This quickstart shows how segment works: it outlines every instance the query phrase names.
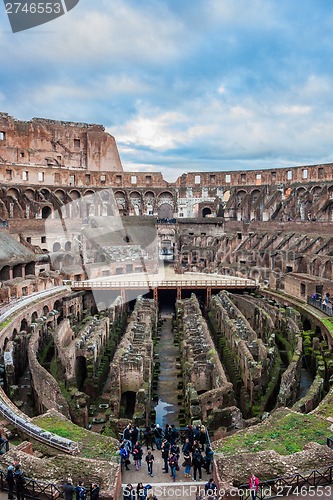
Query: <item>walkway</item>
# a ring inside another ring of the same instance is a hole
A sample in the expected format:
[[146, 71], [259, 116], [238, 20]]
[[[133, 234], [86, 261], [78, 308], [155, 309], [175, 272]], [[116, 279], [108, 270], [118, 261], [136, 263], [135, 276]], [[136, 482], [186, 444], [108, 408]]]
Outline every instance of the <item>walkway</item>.
[[11, 302], [7, 305], [0, 308], [0, 323], [4, 322], [7, 319], [13, 315], [14, 313], [36, 301], [57, 294], [61, 292], [69, 291], [68, 286], [58, 286], [50, 289], [45, 290], [31, 294], [28, 296]]
[[156, 412], [156, 422], [164, 428], [167, 423], [170, 425], [173, 424], [177, 427], [179, 426], [178, 417], [178, 412], [179, 408], [178, 404], [177, 397], [180, 392], [177, 390], [178, 378], [177, 380], [176, 358], [179, 353], [178, 347], [174, 345], [174, 339], [172, 329], [172, 313], [163, 314], [162, 312], [161, 317], [163, 321], [160, 340], [156, 348], [159, 355], [160, 367], [160, 371], [158, 385], [158, 389], [159, 401], [155, 408]]

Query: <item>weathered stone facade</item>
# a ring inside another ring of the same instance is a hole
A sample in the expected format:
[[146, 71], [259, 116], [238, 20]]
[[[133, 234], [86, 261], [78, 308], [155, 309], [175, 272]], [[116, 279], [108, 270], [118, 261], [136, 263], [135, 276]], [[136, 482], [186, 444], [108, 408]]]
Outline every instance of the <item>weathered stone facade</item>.
[[124, 336], [119, 345], [110, 367], [110, 372], [112, 392], [110, 400], [112, 416], [119, 418], [122, 412], [121, 405], [122, 398], [127, 394], [134, 402], [133, 418], [138, 425], [147, 425], [150, 411], [151, 390], [153, 363], [153, 336], [156, 331], [157, 325], [157, 305], [154, 300], [144, 299], [139, 297], [136, 302], [134, 310], [129, 319], [128, 325]]

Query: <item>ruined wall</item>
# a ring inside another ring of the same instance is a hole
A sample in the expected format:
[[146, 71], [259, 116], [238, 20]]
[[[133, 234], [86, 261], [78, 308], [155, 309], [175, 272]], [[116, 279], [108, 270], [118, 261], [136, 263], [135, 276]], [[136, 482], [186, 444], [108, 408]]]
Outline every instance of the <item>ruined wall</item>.
[[246, 415], [254, 404], [260, 404], [261, 399], [265, 394], [269, 385], [270, 378], [277, 367], [278, 354], [274, 345], [266, 346], [250, 326], [246, 319], [231, 300], [227, 292], [221, 292], [217, 295], [212, 297], [210, 307], [210, 317], [230, 352], [233, 365], [242, 381], [241, 409]]
[[35, 328], [31, 336], [28, 348], [28, 356], [30, 373], [33, 387], [38, 408], [41, 410], [54, 408], [68, 418], [70, 418], [69, 407], [65, 399], [62, 394], [58, 384], [54, 378], [39, 364], [36, 354], [39, 348], [40, 337], [43, 333], [43, 328]]
[[228, 381], [210, 335], [208, 327], [206, 322], [202, 316], [199, 304], [196, 297], [193, 293], [190, 299], [178, 300], [176, 305], [178, 332], [182, 340], [180, 345], [183, 363], [183, 375], [185, 392], [188, 404], [190, 408], [190, 414], [193, 419], [202, 418], [205, 422], [213, 409], [221, 409], [235, 404], [232, 384]]
[[0, 156], [3, 163], [27, 165], [32, 164], [51, 168], [55, 167], [66, 168], [80, 168], [93, 171], [122, 171], [122, 167], [114, 138], [106, 132], [104, 126], [34, 118], [30, 121], [19, 121], [5, 113], [0, 113], [0, 120]]
[[120, 406], [122, 395], [129, 392], [136, 394], [136, 399], [134, 413], [134, 419], [138, 424], [147, 425], [150, 411], [151, 391], [153, 360], [153, 341], [152, 337], [157, 327], [157, 305], [154, 300], [146, 299], [139, 297], [136, 302], [133, 313], [130, 317], [126, 331], [118, 347], [110, 367], [110, 383], [113, 390], [110, 400], [110, 405], [114, 417], [119, 418], [121, 409]]

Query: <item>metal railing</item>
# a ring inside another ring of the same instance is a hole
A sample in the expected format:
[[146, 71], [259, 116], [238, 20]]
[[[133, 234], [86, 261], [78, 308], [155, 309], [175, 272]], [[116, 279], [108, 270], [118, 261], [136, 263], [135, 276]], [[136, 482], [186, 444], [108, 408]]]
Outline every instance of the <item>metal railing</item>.
[[333, 304], [330, 302], [326, 303], [323, 303], [322, 299], [315, 299], [311, 296], [309, 297], [308, 298], [308, 303], [317, 309], [320, 310], [329, 316], [333, 316]]
[[[48, 500], [55, 500], [58, 498], [63, 496], [62, 486], [42, 481], [38, 481], [30, 478], [25, 477], [24, 493], [24, 497], [31, 498], [38, 498]], [[0, 487], [2, 491], [8, 491], [8, 484], [6, 478], [6, 472], [0, 469]], [[14, 484], [14, 493], [16, 492]]]
[[179, 287], [186, 288], [205, 288], [209, 287], [214, 288], [256, 288], [257, 286], [256, 282], [249, 280], [232, 280], [228, 279], [212, 280], [152, 280], [146, 279], [148, 280], [108, 281], [64, 281], [64, 283], [72, 288], [84, 288], [88, 289], [101, 288], [111, 288], [115, 289], [124, 288], [160, 288], [164, 287], [169, 288], [175, 288]]
[[[275, 478], [261, 483], [258, 490], [256, 499], [261, 500], [270, 499], [270, 498], [287, 496], [292, 494], [305, 498], [308, 491], [311, 497], [316, 498], [316, 490], [318, 490], [318, 496], [322, 496], [325, 491], [323, 487], [332, 484], [333, 470], [333, 465], [326, 468], [313, 470], [307, 473], [297, 473], [290, 476]], [[238, 487], [238, 495], [240, 500], [251, 500], [251, 494], [248, 484], [243, 484]]]

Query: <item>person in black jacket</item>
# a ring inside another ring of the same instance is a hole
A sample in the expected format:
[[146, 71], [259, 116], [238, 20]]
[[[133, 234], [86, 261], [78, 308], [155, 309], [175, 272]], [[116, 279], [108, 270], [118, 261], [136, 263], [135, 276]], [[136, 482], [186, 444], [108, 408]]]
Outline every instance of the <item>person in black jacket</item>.
[[9, 500], [13, 500], [14, 499], [13, 492], [15, 482], [14, 477], [14, 466], [12, 465], [11, 464], [8, 468], [6, 476], [6, 479], [8, 487], [8, 498]]
[[73, 497], [75, 489], [73, 482], [71, 478], [68, 478], [66, 483], [62, 486], [65, 500], [73, 500]]
[[192, 460], [193, 470], [193, 477], [195, 481], [197, 480], [196, 477], [197, 471], [199, 474], [199, 480], [203, 479], [202, 478], [202, 470], [201, 468], [203, 464], [203, 458], [199, 449], [196, 449], [194, 453], [193, 454]]
[[100, 490], [99, 486], [95, 483], [92, 483], [91, 490], [91, 500], [99, 500], [99, 494]]
[[25, 479], [23, 473], [20, 468], [20, 464], [15, 464], [14, 478], [16, 489], [17, 500], [24, 500]]

